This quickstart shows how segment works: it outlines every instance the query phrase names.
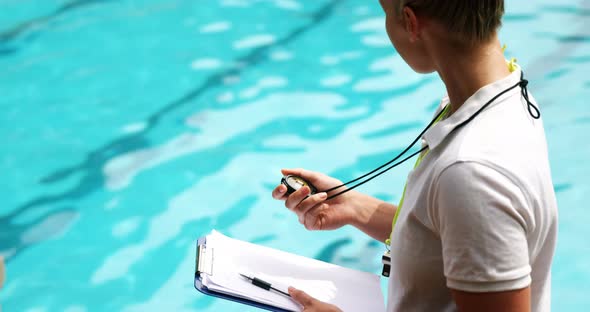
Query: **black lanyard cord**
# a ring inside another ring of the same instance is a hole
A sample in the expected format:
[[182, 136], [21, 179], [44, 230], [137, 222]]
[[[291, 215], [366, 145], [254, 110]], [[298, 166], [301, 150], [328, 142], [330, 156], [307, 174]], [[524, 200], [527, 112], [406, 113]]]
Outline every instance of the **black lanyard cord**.
[[[429, 147], [425, 146], [416, 152], [410, 155], [398, 162], [393, 164], [382, 171], [369, 178], [368, 179], [357, 184], [340, 192], [330, 196], [325, 200], [328, 200], [345, 193], [354, 189], [364, 184], [381, 175], [385, 173], [391, 169], [403, 163], [424, 151]], [[392, 162], [387, 162], [390, 163]]]
[[[369, 178], [347, 189], [330, 196], [325, 200], [328, 200], [352, 190], [366, 183], [392, 169], [403, 163], [426, 150], [429, 146], [425, 146], [418, 151], [395, 163], [394, 162], [400, 158], [410, 150], [415, 144], [438, 119], [446, 110], [446, 106], [434, 118], [420, 134], [399, 154], [391, 160], [375, 169], [357, 178], [337, 186], [321, 192], [329, 192], [350, 184], [366, 177], [380, 170], [389, 165], [391, 166], [388, 167]], [[504, 90], [496, 95], [480, 108], [474, 114], [451, 130], [449, 134], [469, 123], [485, 109], [501, 96], [517, 87], [521, 86], [521, 94], [527, 103], [527, 107], [529, 115], [535, 119], [539, 119], [541, 114], [538, 108], [529, 100], [527, 86], [529, 81], [525, 79], [522, 70], [520, 80], [520, 81], [514, 85]]]
[[485, 104], [471, 116], [451, 130], [452, 132], [462, 127], [470, 122], [497, 99], [503, 95], [517, 87], [521, 86], [521, 94], [527, 103], [527, 108], [530, 116], [536, 119], [540, 119], [540, 112], [538, 108], [531, 102], [528, 96], [528, 89], [527, 91], [528, 80], [523, 78], [523, 73], [521, 70], [521, 77], [519, 82], [512, 86], [504, 90], [496, 95]]
[[[446, 110], [442, 109], [437, 115], [419, 135], [413, 140], [411, 144], [406, 147], [403, 151], [391, 160], [371, 171], [363, 175], [352, 180], [342, 184], [323, 191], [321, 192], [329, 192], [350, 184], [355, 182], [368, 176], [376, 172], [397, 160], [410, 150], [415, 144], [425, 133], [435, 122], [444, 112]], [[366, 181], [352, 187], [351, 189], [365, 183]], [[337, 195], [342, 194], [340, 193], [337, 194], [330, 197], [331, 198]], [[370, 178], [368, 181], [373, 178]]]
[[530, 100], [528, 95], [528, 91], [527, 87], [529, 82], [523, 77], [523, 73], [521, 70], [521, 79], [519, 83], [521, 87], [521, 93], [523, 97], [526, 101], [527, 103], [527, 108], [530, 115], [535, 119], [539, 119], [541, 115], [540, 111], [539, 110]]

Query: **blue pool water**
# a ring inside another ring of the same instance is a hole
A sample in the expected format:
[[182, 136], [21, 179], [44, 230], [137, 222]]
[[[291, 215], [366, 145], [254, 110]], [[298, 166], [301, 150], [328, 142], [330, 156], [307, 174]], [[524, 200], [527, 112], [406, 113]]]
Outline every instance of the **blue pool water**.
[[[245, 307], [199, 295], [192, 286], [195, 239], [215, 228], [227, 235], [377, 274], [382, 246], [350, 228], [324, 233], [306, 231], [281, 204], [272, 200], [269, 193], [279, 180], [281, 167], [306, 167], [346, 180], [387, 160], [425, 125], [444, 91], [438, 77], [415, 75], [392, 49], [383, 30], [383, 15], [377, 1], [351, 0], [134, 0], [84, 0], [70, 1], [0, 0], [0, 171], [2, 175], [0, 219], [0, 253], [7, 258], [7, 283], [0, 293], [0, 304], [7, 311], [245, 311]], [[584, 140], [590, 129], [590, 0], [542, 1], [509, 1], [500, 39], [508, 45], [507, 56], [516, 56], [531, 82], [530, 89], [542, 107], [560, 213], [559, 241], [553, 268], [553, 308], [557, 311], [580, 311], [590, 306], [590, 231], [587, 205], [590, 147]], [[386, 200], [398, 201], [409, 164], [363, 187], [363, 191]]]

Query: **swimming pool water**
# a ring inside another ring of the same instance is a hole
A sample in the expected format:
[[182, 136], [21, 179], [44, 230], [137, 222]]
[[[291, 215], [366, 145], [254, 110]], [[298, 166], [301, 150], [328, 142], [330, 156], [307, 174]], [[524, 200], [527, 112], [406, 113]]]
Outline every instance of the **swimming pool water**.
[[[280, 167], [301, 167], [321, 171], [346, 181], [389, 159], [428, 122], [444, 90], [437, 76], [413, 74], [390, 45], [383, 28], [383, 15], [377, 1], [347, 0], [175, 0], [82, 0], [66, 1], [0, 0], [0, 170], [3, 174], [0, 215], [0, 253], [7, 258], [7, 283], [0, 293], [0, 306], [9, 311], [245, 311], [243, 306], [199, 295], [192, 286], [195, 239], [214, 228], [230, 236], [378, 274], [383, 246], [351, 228], [328, 232], [307, 232], [281, 204], [272, 200], [269, 192], [280, 180]], [[590, 306], [590, 249], [587, 204], [590, 146], [583, 141], [590, 130], [590, 77], [590, 0], [509, 1], [500, 39], [508, 45], [507, 57], [516, 56], [530, 81], [530, 90], [541, 105], [550, 151], [552, 170], [560, 211], [559, 241], [553, 267], [553, 309], [557, 311], [581, 311]], [[406, 165], [362, 187], [363, 191], [386, 200], [397, 202], [410, 165]]]

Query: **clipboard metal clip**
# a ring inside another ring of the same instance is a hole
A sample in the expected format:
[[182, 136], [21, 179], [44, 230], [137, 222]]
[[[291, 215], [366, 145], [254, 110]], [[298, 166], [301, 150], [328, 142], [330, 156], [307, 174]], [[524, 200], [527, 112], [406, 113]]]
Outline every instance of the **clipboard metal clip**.
[[204, 273], [208, 275], [212, 275], [213, 261], [213, 248], [207, 248], [205, 244], [198, 244], [196, 252], [196, 261], [195, 274], [199, 275], [200, 273]]

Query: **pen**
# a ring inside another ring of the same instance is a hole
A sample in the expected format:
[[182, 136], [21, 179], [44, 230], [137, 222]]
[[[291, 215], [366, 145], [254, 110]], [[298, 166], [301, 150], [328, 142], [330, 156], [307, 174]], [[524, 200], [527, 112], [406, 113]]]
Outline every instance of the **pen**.
[[239, 273], [241, 276], [250, 281], [254, 285], [260, 288], [264, 289], [268, 291], [273, 290], [282, 294], [286, 296], [291, 297], [289, 294], [276, 288], [272, 287], [273, 286], [269, 283], [258, 278], [254, 277], [250, 277], [241, 273]]

